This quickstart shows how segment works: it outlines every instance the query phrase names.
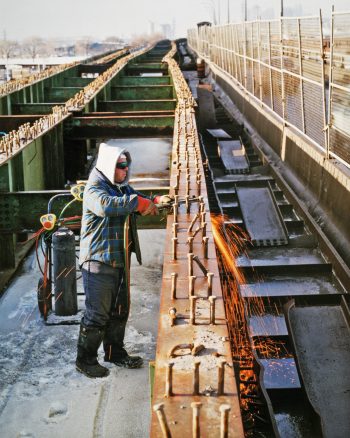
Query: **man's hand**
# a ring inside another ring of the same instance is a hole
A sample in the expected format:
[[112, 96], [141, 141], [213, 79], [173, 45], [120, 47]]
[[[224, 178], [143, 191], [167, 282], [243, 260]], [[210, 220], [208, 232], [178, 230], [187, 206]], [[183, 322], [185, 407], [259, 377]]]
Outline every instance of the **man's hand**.
[[142, 216], [151, 215], [157, 215], [160, 213], [159, 212], [155, 204], [150, 200], [149, 199], [138, 196], [138, 205], [137, 210]]
[[174, 203], [174, 196], [170, 195], [164, 195], [160, 196], [160, 195], [155, 197], [153, 202], [157, 205], [170, 205], [173, 201]]

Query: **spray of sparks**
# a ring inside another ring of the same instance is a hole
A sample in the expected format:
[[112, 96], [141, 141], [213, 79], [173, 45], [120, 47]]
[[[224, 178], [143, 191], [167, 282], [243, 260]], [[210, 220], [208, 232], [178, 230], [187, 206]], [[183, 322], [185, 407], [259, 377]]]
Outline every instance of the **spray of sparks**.
[[[246, 432], [252, 430], [257, 419], [267, 423], [264, 411], [264, 403], [260, 395], [259, 386], [259, 372], [254, 364], [254, 351], [260, 357], [273, 358], [286, 357], [288, 353], [284, 344], [266, 336], [254, 338], [253, 344], [249, 333], [248, 316], [263, 316], [271, 312], [271, 307], [274, 314], [278, 317], [281, 313], [276, 304], [272, 305], [268, 302], [267, 307], [261, 297], [253, 297], [248, 300], [244, 300], [240, 292], [240, 286], [246, 283], [245, 277], [236, 264], [235, 260], [242, 254], [248, 256], [246, 249], [249, 237], [241, 228], [232, 224], [226, 225], [224, 215], [210, 215], [213, 227], [213, 233], [218, 255], [224, 300], [234, 362], [238, 364], [239, 372], [239, 384], [241, 408]], [[267, 335], [270, 329], [263, 318], [259, 318], [259, 332]], [[245, 436], [250, 436], [248, 432]]]

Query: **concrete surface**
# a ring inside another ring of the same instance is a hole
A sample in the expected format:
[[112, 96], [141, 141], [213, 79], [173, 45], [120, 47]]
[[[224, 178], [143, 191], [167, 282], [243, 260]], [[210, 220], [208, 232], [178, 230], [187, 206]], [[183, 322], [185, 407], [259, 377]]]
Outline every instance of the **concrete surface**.
[[[39, 316], [36, 299], [36, 287], [39, 276], [37, 264], [33, 253], [28, 257], [21, 271], [0, 300], [0, 343], [1, 347], [0, 360], [0, 435], [7, 438], [28, 437], [36, 438], [105, 437], [141, 438], [149, 436], [150, 410], [149, 361], [155, 357], [160, 287], [161, 287], [164, 230], [145, 230], [139, 232], [144, 265], [138, 267], [133, 259], [131, 280], [132, 294], [132, 306], [126, 334], [126, 347], [130, 353], [139, 354], [145, 359], [144, 367], [138, 370], [127, 370], [108, 364], [110, 376], [103, 379], [90, 379], [77, 372], [74, 365], [78, 332], [78, 325], [46, 326]], [[103, 361], [103, 353], [100, 348], [99, 359]], [[83, 296], [78, 302], [81, 307]]]

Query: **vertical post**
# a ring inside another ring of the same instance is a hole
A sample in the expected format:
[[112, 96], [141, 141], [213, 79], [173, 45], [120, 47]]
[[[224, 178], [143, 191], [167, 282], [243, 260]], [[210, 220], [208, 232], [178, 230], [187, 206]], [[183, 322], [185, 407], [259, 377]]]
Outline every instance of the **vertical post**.
[[164, 438], [171, 438], [171, 435], [169, 427], [167, 423], [167, 422], [164, 410], [164, 406], [163, 402], [153, 406], [153, 409], [157, 416], [163, 435]]
[[[320, 19], [319, 24], [320, 22], [320, 47], [321, 53], [320, 53], [322, 65], [321, 71], [322, 91], [323, 116], [324, 133], [324, 137], [326, 152], [326, 157], [329, 158], [330, 149], [329, 148], [329, 126], [327, 125], [326, 106], [325, 80], [325, 56], [323, 42], [322, 18], [322, 13], [320, 8], [319, 13]], [[332, 21], [331, 25], [332, 45], [333, 43], [333, 10], [332, 12]], [[331, 87], [329, 80], [329, 91]], [[330, 71], [331, 69], [331, 63], [330, 65]]]
[[176, 292], [177, 278], [178, 274], [176, 273], [172, 273], [171, 276], [171, 298], [172, 300], [176, 299]]
[[200, 361], [196, 361], [195, 363], [194, 361], [193, 368], [194, 373], [193, 376], [193, 395], [199, 395], [199, 373]]
[[217, 395], [219, 396], [224, 395], [224, 391], [225, 373], [225, 369], [226, 361], [221, 361], [219, 365], [218, 366], [218, 386]]
[[263, 101], [262, 88], [262, 83], [261, 64], [261, 20], [259, 20], [257, 24], [258, 26], [258, 43], [257, 41], [258, 47], [258, 62], [259, 80], [259, 98], [261, 102]]
[[195, 281], [197, 277], [195, 276], [190, 276], [189, 279], [189, 288], [188, 293], [189, 297], [194, 296]]
[[209, 298], [212, 294], [212, 290], [213, 280], [214, 274], [210, 272], [208, 272], [207, 275], [207, 280], [208, 286], [207, 295]]
[[240, 46], [239, 37], [239, 33], [237, 29], [240, 26], [242, 26], [242, 24], [236, 24], [234, 30], [235, 28], [235, 39], [237, 47], [237, 51], [236, 62], [238, 57], [238, 67], [237, 80], [241, 83], [239, 84], [243, 85], [242, 75], [241, 60]]
[[283, 21], [281, 17], [280, 19], [280, 59], [281, 67], [280, 65], [281, 81], [281, 87], [282, 107], [283, 128], [284, 131], [285, 121], [285, 93], [283, 67]]
[[301, 24], [300, 26], [301, 21], [299, 17], [297, 20], [297, 32], [298, 38], [299, 60], [299, 71], [300, 79], [301, 101], [301, 108], [302, 126], [302, 130], [305, 134], [305, 118], [304, 97], [304, 89], [303, 76], [302, 57], [302, 53], [301, 32]]
[[215, 304], [216, 296], [211, 295], [211, 296], [208, 297], [210, 304], [210, 325], [215, 325]]
[[175, 363], [171, 362], [167, 364], [166, 373], [166, 388], [165, 395], [166, 397], [170, 397], [173, 396], [173, 383], [172, 385], [173, 379], [173, 370], [174, 364]]
[[220, 434], [220, 438], [228, 438], [228, 425], [229, 413], [231, 409], [230, 405], [224, 404], [220, 406], [221, 417]]
[[192, 423], [192, 438], [200, 438], [200, 409], [202, 405], [202, 403], [198, 402], [192, 402], [191, 405], [193, 414]]
[[252, 92], [255, 97], [255, 69], [254, 48], [253, 33], [253, 29], [254, 23], [251, 23], [250, 26], [251, 32], [250, 36], [251, 50], [251, 63], [252, 69], [251, 73], [252, 83]]
[[272, 82], [272, 76], [271, 57], [271, 24], [272, 23], [268, 22], [268, 46], [269, 66], [269, 80], [270, 78], [269, 85], [270, 91], [271, 109], [274, 111], [273, 89]]
[[9, 94], [6, 96], [7, 104], [7, 115], [12, 115], [12, 109], [11, 94]]
[[196, 296], [190, 296], [190, 323], [191, 325], [195, 325], [196, 323], [195, 317], [196, 309], [196, 300], [199, 298]]
[[243, 46], [244, 72], [244, 86], [247, 90], [247, 52], [246, 47], [247, 43], [246, 30], [246, 19], [244, 23], [242, 23], [242, 24], [244, 32], [244, 42]]

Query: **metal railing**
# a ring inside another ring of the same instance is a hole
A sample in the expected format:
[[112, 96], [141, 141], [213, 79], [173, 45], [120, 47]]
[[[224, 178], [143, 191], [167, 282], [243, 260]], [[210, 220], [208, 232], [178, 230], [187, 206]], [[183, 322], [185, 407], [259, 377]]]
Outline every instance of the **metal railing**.
[[330, 43], [331, 47], [331, 56], [330, 61], [331, 67], [329, 79], [329, 100], [328, 104], [329, 120], [329, 138], [328, 136], [330, 154], [339, 158], [349, 165], [350, 161], [350, 12], [345, 12], [341, 13], [332, 11], [331, 39]]
[[[334, 157], [350, 167], [350, 90], [349, 86], [350, 68], [350, 13], [332, 13], [332, 40], [330, 46], [330, 72], [328, 81], [325, 73], [326, 57], [325, 50], [326, 42], [322, 33], [322, 16], [283, 18], [267, 21], [256, 21], [216, 26], [204, 26], [188, 31], [188, 41], [191, 48], [201, 57], [228, 75], [249, 94], [257, 99], [261, 105], [269, 108], [287, 125], [293, 127], [308, 137], [316, 146], [322, 150], [327, 158]], [[329, 82], [329, 92], [326, 97], [327, 84]]]

